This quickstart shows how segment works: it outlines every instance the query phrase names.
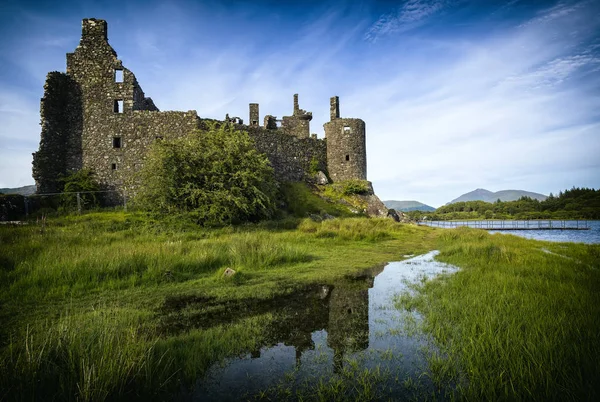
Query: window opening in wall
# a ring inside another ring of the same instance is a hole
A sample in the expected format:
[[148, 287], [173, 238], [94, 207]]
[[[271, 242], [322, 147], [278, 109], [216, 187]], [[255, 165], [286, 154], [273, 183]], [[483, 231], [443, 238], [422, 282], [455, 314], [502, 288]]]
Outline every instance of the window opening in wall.
[[111, 169], [114, 170], [118, 169], [117, 168], [117, 167], [116, 163], [112, 163], [111, 165]]
[[348, 126], [344, 126], [343, 129], [344, 133], [349, 133], [351, 132], [351, 128]]
[[258, 121], [254, 120], [252, 121], [252, 125], [258, 125]]
[[346, 161], [349, 161], [349, 155], [346, 155], [345, 158]]
[[156, 136], [155, 139], [158, 140], [162, 140], [163, 138], [163, 136]]
[[114, 112], [117, 113], [123, 113], [123, 100], [115, 100], [114, 103]]
[[117, 69], [115, 69], [115, 82], [120, 83], [124, 82], [123, 81], [123, 70]]
[[113, 137], [113, 148], [121, 148], [121, 137]]

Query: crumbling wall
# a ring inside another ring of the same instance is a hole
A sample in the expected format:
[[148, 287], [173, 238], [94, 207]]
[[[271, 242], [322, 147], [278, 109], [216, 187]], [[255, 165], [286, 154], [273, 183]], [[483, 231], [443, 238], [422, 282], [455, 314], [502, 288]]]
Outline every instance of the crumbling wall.
[[[67, 54], [67, 73], [49, 73], [41, 106], [42, 132], [39, 151], [34, 154], [34, 176], [40, 192], [51, 192], [59, 190], [57, 179], [63, 174], [84, 167], [93, 169], [104, 189], [132, 189], [136, 185], [138, 173], [142, 167], [149, 147], [155, 140], [181, 137], [198, 128], [206, 128], [210, 119], [199, 119], [195, 111], [181, 112], [160, 112], [151, 99], [145, 95], [134, 74], [124, 66], [108, 42], [107, 25], [104, 20], [84, 19], [82, 23], [82, 38], [74, 52]], [[300, 108], [295, 93], [293, 115], [283, 117], [281, 128], [275, 116], [267, 115], [264, 119], [264, 127], [259, 126], [259, 105], [255, 103], [249, 105], [249, 125], [243, 125], [242, 118], [227, 118], [248, 132], [255, 142], [258, 150], [266, 155], [274, 168], [277, 179], [287, 181], [301, 181], [316, 170], [327, 171], [335, 181], [356, 178], [366, 179], [365, 125], [361, 119], [340, 119], [338, 97], [332, 98], [332, 121], [325, 124], [326, 140], [310, 136], [311, 113]]]
[[282, 120], [282, 129], [286, 134], [300, 138], [310, 138], [310, 122], [312, 119], [312, 112], [307, 112], [304, 110], [299, 108], [298, 94], [294, 94], [293, 115], [291, 116], [284, 116]]
[[248, 131], [251, 137], [255, 142], [258, 151], [266, 155], [274, 169], [276, 178], [282, 181], [304, 181], [310, 173], [314, 166], [317, 170], [326, 171], [327, 144], [325, 140], [312, 138], [299, 138], [282, 133], [281, 130], [268, 130], [261, 128], [249, 127], [245, 126], [240, 128]]
[[250, 103], [249, 106], [249, 125], [254, 126], [258, 126], [260, 125], [259, 120], [259, 104], [257, 103]]
[[68, 75], [58, 72], [50, 72], [47, 77], [44, 87], [44, 95], [40, 103], [41, 127], [41, 134], [39, 150], [33, 154], [33, 177], [36, 183], [38, 193], [51, 193], [61, 191], [63, 186], [58, 180], [63, 176], [82, 167], [82, 144], [81, 139], [83, 119], [81, 90], [78, 84]]
[[172, 138], [185, 135], [198, 127], [199, 121], [196, 111], [182, 112], [160, 112], [150, 97], [146, 97], [135, 76], [131, 71], [125, 68], [108, 42], [107, 25], [104, 20], [84, 19], [82, 23], [82, 36], [79, 45], [73, 53], [67, 54], [67, 74], [80, 85], [81, 91], [83, 123], [81, 129], [81, 159], [83, 166], [93, 169], [103, 189], [124, 189], [127, 183], [136, 183], [137, 173], [143, 164], [149, 145], [158, 138]]

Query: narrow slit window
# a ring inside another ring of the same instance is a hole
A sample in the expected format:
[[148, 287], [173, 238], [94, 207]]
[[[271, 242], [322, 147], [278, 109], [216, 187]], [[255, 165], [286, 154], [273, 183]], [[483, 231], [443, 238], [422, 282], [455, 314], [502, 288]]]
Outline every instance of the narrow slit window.
[[121, 143], [121, 137], [113, 137], [113, 148], [121, 148], [122, 144]]
[[116, 163], [112, 163], [111, 166], [111, 170], [117, 170], [117, 165]]
[[345, 156], [345, 160], [348, 161], [350, 160], [350, 158], [348, 154]]
[[123, 70], [119, 69], [115, 69], [115, 82], [118, 83], [122, 83], [123, 81]]
[[115, 100], [114, 103], [114, 113], [123, 113], [123, 100]]

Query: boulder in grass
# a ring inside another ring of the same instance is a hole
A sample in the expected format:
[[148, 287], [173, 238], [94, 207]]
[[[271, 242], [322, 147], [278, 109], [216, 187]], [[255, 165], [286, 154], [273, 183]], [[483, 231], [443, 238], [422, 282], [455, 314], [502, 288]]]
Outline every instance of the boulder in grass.
[[315, 180], [317, 184], [321, 185], [325, 185], [329, 183], [328, 179], [324, 172], [320, 171], [318, 171], [315, 175]]
[[226, 268], [223, 273], [223, 276], [226, 277], [231, 277], [236, 274], [236, 271], [230, 268]]

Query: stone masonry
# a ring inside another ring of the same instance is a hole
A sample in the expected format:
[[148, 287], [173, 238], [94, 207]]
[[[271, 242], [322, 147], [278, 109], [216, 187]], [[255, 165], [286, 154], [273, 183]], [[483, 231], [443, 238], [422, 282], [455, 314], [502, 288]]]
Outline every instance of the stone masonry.
[[[41, 134], [40, 147], [33, 157], [33, 175], [40, 193], [59, 191], [58, 177], [83, 168], [92, 168], [104, 190], [134, 191], [137, 173], [143, 165], [148, 148], [154, 141], [184, 136], [197, 129], [201, 130], [210, 119], [201, 119], [195, 111], [159, 111], [150, 97], [146, 97], [133, 72], [125, 68], [108, 42], [107, 22], [95, 19], [84, 19], [82, 23], [82, 36], [79, 44], [73, 53], [68, 53], [66, 73], [52, 72], [48, 74], [41, 103]], [[309, 136], [312, 113], [298, 108], [298, 94], [294, 94], [293, 115], [278, 120], [275, 116], [265, 115], [264, 125], [260, 126], [259, 106], [256, 102], [249, 105], [249, 121], [245, 126], [240, 118], [227, 119], [250, 134], [258, 150], [268, 156], [278, 180], [299, 181], [306, 179], [315, 162], [320, 170], [328, 171], [332, 180], [366, 179], [365, 124], [361, 119], [339, 119], [339, 101], [337, 97], [332, 98], [332, 106], [337, 108], [330, 121], [325, 124], [326, 140]]]
[[340, 118], [339, 105], [339, 98], [336, 96], [330, 99], [330, 121], [324, 124], [325, 135], [327, 140], [327, 160], [328, 170], [330, 177], [334, 182], [353, 179], [367, 180], [366, 163], [366, 138], [365, 123], [363, 120], [354, 118]]

